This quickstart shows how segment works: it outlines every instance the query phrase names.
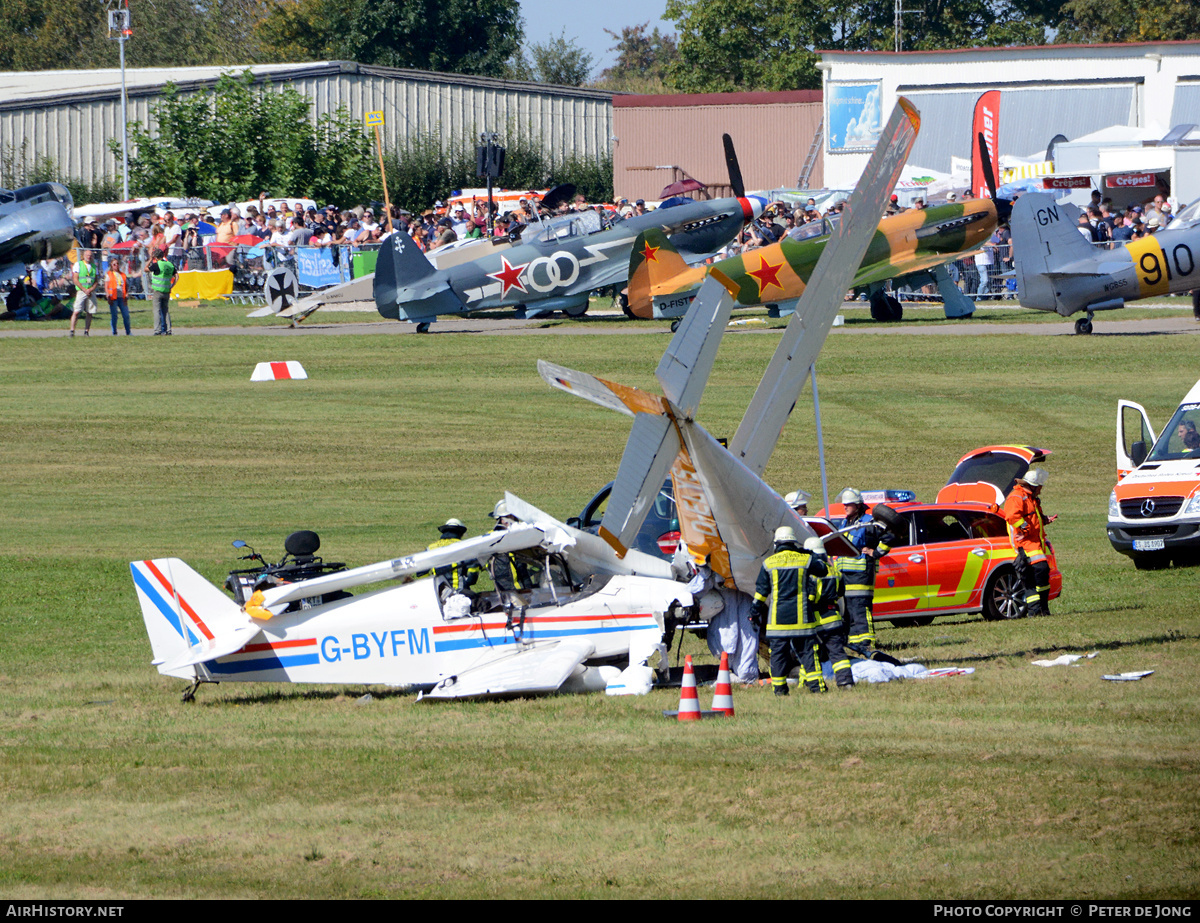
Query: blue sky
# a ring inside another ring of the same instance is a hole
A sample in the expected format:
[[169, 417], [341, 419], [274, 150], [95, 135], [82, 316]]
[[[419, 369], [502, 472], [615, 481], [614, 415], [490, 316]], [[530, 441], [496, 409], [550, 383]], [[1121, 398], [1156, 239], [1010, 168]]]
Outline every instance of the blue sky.
[[673, 24], [660, 19], [667, 0], [519, 0], [525, 24], [525, 35], [527, 44], [540, 43], [559, 36], [565, 28], [566, 40], [574, 39], [578, 45], [595, 57], [593, 75], [613, 63], [615, 57], [607, 50], [615, 41], [602, 30], [607, 28], [619, 34], [622, 27], [649, 22], [651, 31], [656, 27], [665, 32], [674, 32]]

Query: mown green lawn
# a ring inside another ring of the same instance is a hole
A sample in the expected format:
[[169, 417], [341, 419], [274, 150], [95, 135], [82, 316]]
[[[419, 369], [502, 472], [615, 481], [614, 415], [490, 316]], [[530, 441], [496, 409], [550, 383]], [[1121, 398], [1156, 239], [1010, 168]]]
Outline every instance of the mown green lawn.
[[[505, 488], [565, 519], [615, 474], [629, 421], [544, 386], [534, 370], [538, 357], [649, 388], [665, 336], [495, 336], [193, 337], [138, 341], [0, 340], [0, 587], [0, 893], [8, 897], [1082, 897], [1193, 897], [1199, 893], [1200, 568], [1139, 572], [1108, 546], [1103, 527], [1112, 480], [1116, 398], [1140, 400], [1160, 426], [1197, 376], [1195, 337], [883, 337], [866, 333], [830, 338], [818, 366], [830, 487], [910, 487], [930, 499], [966, 450], [993, 442], [1027, 442], [1052, 449], [1045, 500], [1066, 589], [1051, 618], [999, 624], [961, 615], [921, 628], [882, 628], [881, 644], [905, 660], [974, 667], [974, 675], [778, 701], [766, 689], [736, 690], [736, 719], [681, 726], [661, 718], [678, 693], [619, 699], [596, 696], [430, 705], [384, 689], [227, 685], [203, 687], [192, 706], [178, 702], [182, 684], [154, 671], [128, 569], [129, 560], [177, 554], [218, 582], [236, 563], [230, 540], [241, 537], [272, 558], [291, 529], [319, 530], [326, 557], [359, 565], [424, 547], [450, 515], [480, 531]], [[772, 335], [728, 334], [699, 414], [714, 435], [731, 435], [777, 340]], [[766, 474], [777, 489], [819, 489], [811, 396], [805, 391]], [[250, 384], [255, 362], [297, 358], [312, 376], [304, 382]], [[1037, 668], [1031, 659], [1098, 650], [1078, 667]], [[1142, 683], [1104, 683], [1101, 673], [1154, 669]], [[689, 638], [684, 650], [710, 663], [706, 648]]]

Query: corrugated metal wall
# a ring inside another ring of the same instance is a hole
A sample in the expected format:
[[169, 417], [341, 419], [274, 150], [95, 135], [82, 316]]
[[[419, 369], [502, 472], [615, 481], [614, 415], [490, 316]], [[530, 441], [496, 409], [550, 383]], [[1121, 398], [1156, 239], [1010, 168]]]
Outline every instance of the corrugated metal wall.
[[1171, 115], [1171, 127], [1186, 123], [1200, 125], [1200, 83], [1179, 81], [1176, 86]]
[[[1115, 124], [1138, 125], [1138, 80], [1132, 79], [1118, 83], [1095, 86], [1068, 85], [1001, 89], [999, 133], [1003, 152], [1022, 156], [1043, 153], [1050, 140], [1059, 132], [1072, 139]], [[901, 85], [899, 92], [911, 100], [921, 113], [921, 130], [908, 161], [912, 165], [947, 173], [951, 172], [951, 155], [970, 157], [973, 109], [983, 89], [949, 92], [912, 92]]]
[[[670, 169], [653, 169], [662, 166], [676, 166], [704, 184], [726, 188], [717, 194], [728, 195], [728, 175], [721, 138], [722, 133], [731, 134], [747, 190], [795, 186], [822, 117], [821, 102], [716, 105], [652, 106], [640, 107], [624, 102], [614, 110], [614, 192], [618, 198], [657, 200], [662, 189], [677, 177]], [[823, 184], [822, 160], [818, 155], [808, 186], [816, 188]]]
[[[359, 121], [368, 110], [385, 112], [385, 148], [397, 149], [406, 139], [423, 134], [439, 134], [443, 141], [460, 138], [474, 139], [483, 130], [527, 135], [557, 156], [598, 157], [612, 152], [612, 96], [604, 92], [334, 62], [271, 75], [273, 88], [290, 86], [313, 100], [312, 121], [343, 106]], [[109, 151], [109, 141], [120, 138], [120, 93], [106, 92], [73, 92], [0, 103], [0, 186], [12, 184], [4, 174], [6, 155], [23, 156], [29, 166], [39, 157], [52, 156], [63, 176], [90, 182], [119, 176], [120, 156]], [[159, 99], [159, 88], [129, 91], [129, 120], [152, 126], [150, 110]], [[211, 87], [216, 81], [196, 81], [179, 85], [181, 92], [193, 92]]]

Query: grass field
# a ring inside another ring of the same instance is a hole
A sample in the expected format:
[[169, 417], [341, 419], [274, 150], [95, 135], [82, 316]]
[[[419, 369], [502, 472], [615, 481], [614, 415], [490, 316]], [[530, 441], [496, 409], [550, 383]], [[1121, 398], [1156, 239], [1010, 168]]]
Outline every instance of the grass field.
[[[881, 633], [881, 644], [905, 660], [975, 667], [975, 675], [776, 701], [769, 690], [736, 691], [736, 719], [681, 726], [659, 717], [678, 695], [662, 690], [643, 698], [570, 697], [429, 705], [384, 689], [236, 685], [205, 686], [192, 706], [178, 702], [182, 684], [153, 670], [127, 561], [176, 554], [218, 582], [235, 563], [230, 540], [241, 537], [272, 558], [293, 528], [319, 530], [326, 558], [361, 564], [424, 547], [450, 515], [480, 531], [505, 488], [564, 518], [614, 475], [629, 421], [546, 388], [533, 367], [539, 357], [650, 388], [663, 335], [491, 337], [199, 337], [124, 341], [0, 340], [0, 527], [0, 893], [9, 898], [256, 897], [1197, 897], [1200, 893], [1200, 568], [1139, 572], [1109, 547], [1104, 532], [1118, 397], [1140, 400], [1160, 426], [1197, 375], [1195, 336], [1076, 337], [831, 337], [818, 366], [830, 486], [910, 487], [930, 499], [965, 450], [993, 442], [1025, 441], [1052, 449], [1045, 500], [1066, 589], [1051, 618], [999, 624], [964, 616]], [[777, 340], [772, 335], [728, 333], [699, 415], [714, 435], [731, 435]], [[819, 488], [811, 400], [805, 391], [766, 474], [777, 489]], [[263, 359], [302, 360], [310, 381], [250, 385], [248, 374]], [[1038, 669], [1031, 659], [1098, 650], [1086, 666]], [[1142, 683], [1104, 683], [1101, 673], [1155, 669]], [[684, 649], [710, 661], [694, 638]]]
[[[270, 317], [252, 318], [246, 316], [262, 305], [235, 304], [223, 300], [183, 301], [171, 304], [172, 325], [179, 327], [237, 327], [254, 328], [287, 327], [287, 322]], [[974, 323], [1064, 323], [1063, 319], [1056, 314], [1020, 309], [1014, 300], [981, 302], [972, 317]], [[1183, 296], [1167, 296], [1145, 301], [1117, 312], [1100, 313], [1101, 320], [1192, 316], [1190, 298]], [[626, 327], [631, 323], [619, 313], [610, 298], [592, 297], [589, 316], [575, 320], [557, 314], [539, 321], [545, 325], [579, 327], [613, 326]], [[306, 327], [342, 324], [381, 323], [385, 320], [363, 303], [367, 310], [320, 309], [301, 324]], [[965, 321], [946, 319], [940, 305], [904, 302], [905, 322], [929, 325], [960, 324]], [[892, 327], [897, 325], [873, 320], [865, 303], [847, 302], [844, 314], [847, 326]], [[18, 321], [0, 322], [0, 331], [61, 331], [64, 337], [69, 326], [69, 319], [33, 323]], [[153, 318], [149, 303], [139, 298], [130, 302], [131, 326], [136, 330], [153, 328]], [[111, 336], [110, 314], [104, 299], [93, 323], [93, 336]], [[737, 311], [737, 317], [766, 317], [766, 308]], [[665, 327], [666, 321], [637, 321], [648, 328]], [[512, 312], [497, 311], [473, 316], [485, 317], [512, 316]], [[787, 319], [770, 319], [770, 326], [786, 326]], [[84, 329], [82, 317], [77, 329]], [[118, 329], [124, 334], [118, 319]]]

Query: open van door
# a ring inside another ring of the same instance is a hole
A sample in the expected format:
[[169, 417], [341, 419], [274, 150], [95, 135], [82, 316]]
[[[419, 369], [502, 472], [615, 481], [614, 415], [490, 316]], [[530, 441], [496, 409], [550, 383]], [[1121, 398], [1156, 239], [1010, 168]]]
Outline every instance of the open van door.
[[1118, 480], [1122, 479], [1133, 470], [1141, 465], [1157, 438], [1144, 409], [1139, 403], [1119, 399], [1117, 413], [1116, 456]]

